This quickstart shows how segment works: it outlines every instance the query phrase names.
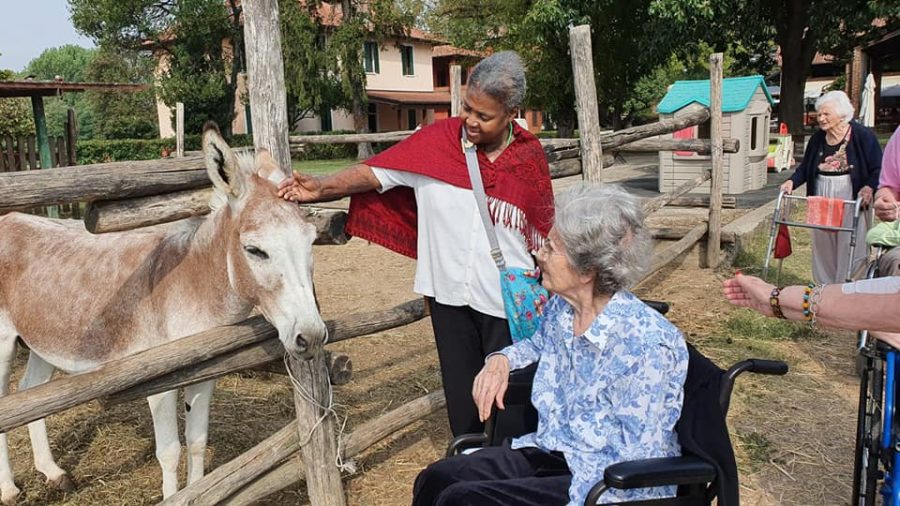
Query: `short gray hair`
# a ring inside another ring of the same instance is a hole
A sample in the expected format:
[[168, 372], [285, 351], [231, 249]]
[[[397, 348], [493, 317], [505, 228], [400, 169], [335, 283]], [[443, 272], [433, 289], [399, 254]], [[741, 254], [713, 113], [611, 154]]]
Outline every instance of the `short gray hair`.
[[854, 115], [854, 108], [849, 98], [846, 93], [840, 90], [833, 90], [822, 95], [815, 101], [815, 108], [817, 113], [823, 105], [830, 103], [834, 106], [836, 114], [841, 117], [844, 121], [848, 122], [852, 120]]
[[524, 65], [520, 56], [515, 51], [504, 51], [493, 54], [476, 65], [468, 78], [467, 85], [470, 89], [476, 90], [486, 94], [501, 103], [508, 112], [522, 105], [526, 91], [526, 81]]
[[555, 197], [555, 214], [554, 227], [565, 247], [567, 258], [574, 269], [583, 274], [595, 272], [596, 276], [594, 288], [599, 294], [610, 294], [629, 288], [639, 281], [646, 269], [652, 247], [652, 241], [644, 225], [644, 213], [639, 201], [617, 185], [591, 185], [585, 184], [568, 189]]

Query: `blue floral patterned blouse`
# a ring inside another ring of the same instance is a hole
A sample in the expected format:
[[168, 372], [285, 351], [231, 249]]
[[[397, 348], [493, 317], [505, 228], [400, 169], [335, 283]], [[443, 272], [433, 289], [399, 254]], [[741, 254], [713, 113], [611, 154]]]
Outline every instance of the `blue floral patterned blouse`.
[[[559, 296], [552, 297], [545, 307], [545, 319], [531, 340], [524, 340], [499, 351], [508, 357], [511, 369], [519, 369], [539, 360], [531, 400], [539, 415], [538, 431], [512, 440], [512, 448], [534, 447], [563, 453], [573, 476], [569, 491], [570, 505], [581, 505], [591, 486], [601, 479], [606, 466], [620, 461], [681, 455], [674, 427], [680, 416], [683, 400], [683, 386], [687, 373], [688, 353], [682, 334], [673, 324], [628, 291], [620, 291], [614, 295], [583, 336], [573, 336], [574, 309]], [[657, 487], [622, 491], [613, 489], [603, 495], [604, 502], [675, 496], [676, 487]]]

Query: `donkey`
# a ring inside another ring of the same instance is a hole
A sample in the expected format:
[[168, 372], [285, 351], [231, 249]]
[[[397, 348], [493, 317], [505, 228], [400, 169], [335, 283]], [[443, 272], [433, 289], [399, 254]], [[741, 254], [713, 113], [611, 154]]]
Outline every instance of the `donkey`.
[[[78, 222], [54, 220], [15, 213], [0, 217], [0, 396], [6, 395], [19, 339], [30, 351], [20, 391], [49, 380], [55, 368], [71, 374], [90, 370], [110, 361], [214, 327], [241, 322], [256, 308], [275, 328], [288, 354], [308, 359], [326, 338], [326, 327], [317, 310], [312, 277], [312, 248], [316, 227], [304, 221], [299, 206], [276, 197], [276, 184], [282, 176], [273, 158], [264, 150], [255, 155], [233, 153], [214, 124], [208, 123], [202, 138], [207, 170], [215, 189], [209, 215], [173, 225], [96, 236], [86, 232]], [[178, 491], [177, 471], [182, 449], [177, 430], [176, 390], [148, 397], [154, 425], [156, 455], [161, 467], [164, 499]], [[184, 388], [188, 484], [203, 477], [210, 402], [214, 380]], [[36, 469], [45, 475], [49, 484], [64, 490], [74, 489], [73, 481], [53, 460], [43, 419], [28, 424]], [[13, 505], [19, 492], [12, 478], [6, 434], [0, 434], [0, 502]]]

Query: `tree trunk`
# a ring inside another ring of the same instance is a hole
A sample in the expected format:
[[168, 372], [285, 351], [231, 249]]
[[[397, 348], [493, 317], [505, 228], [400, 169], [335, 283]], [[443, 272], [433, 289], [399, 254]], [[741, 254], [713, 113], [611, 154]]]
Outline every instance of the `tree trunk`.
[[[352, 96], [351, 113], [353, 119], [355, 132], [363, 134], [369, 133], [367, 104], [365, 86], [365, 74], [358, 68], [362, 65], [361, 56], [362, 47], [347, 47], [345, 51], [345, 57], [342, 63], [345, 67], [344, 71], [350, 87]], [[342, 0], [343, 21], [349, 25], [355, 16], [355, 7], [352, 0]], [[373, 156], [374, 152], [370, 143], [365, 142], [357, 144], [357, 160], [363, 160]]]
[[573, 115], [561, 115], [556, 119], [557, 133], [557, 138], [574, 138], [575, 121]]
[[813, 27], [809, 26], [808, 2], [804, 0], [791, 0], [785, 3], [787, 13], [784, 24], [778, 26], [777, 40], [781, 48], [782, 68], [779, 120], [787, 124], [790, 132], [795, 135], [803, 134], [805, 106], [804, 92], [806, 79], [814, 57], [817, 38]]

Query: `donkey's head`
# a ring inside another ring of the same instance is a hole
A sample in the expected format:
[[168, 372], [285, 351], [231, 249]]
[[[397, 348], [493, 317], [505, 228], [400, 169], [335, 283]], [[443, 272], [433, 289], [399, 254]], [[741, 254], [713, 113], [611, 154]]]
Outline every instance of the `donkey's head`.
[[210, 206], [227, 214], [227, 264], [229, 284], [240, 296], [256, 305], [268, 321], [275, 327], [286, 350], [294, 356], [309, 357], [317, 347], [322, 345], [326, 335], [326, 327], [319, 314], [314, 292], [312, 246], [316, 233], [315, 227], [306, 221], [298, 205], [276, 197], [276, 185], [284, 176], [269, 152], [261, 151], [255, 155], [234, 153], [225, 142], [214, 124], [208, 123], [204, 130], [203, 145], [208, 173], [215, 190]]

